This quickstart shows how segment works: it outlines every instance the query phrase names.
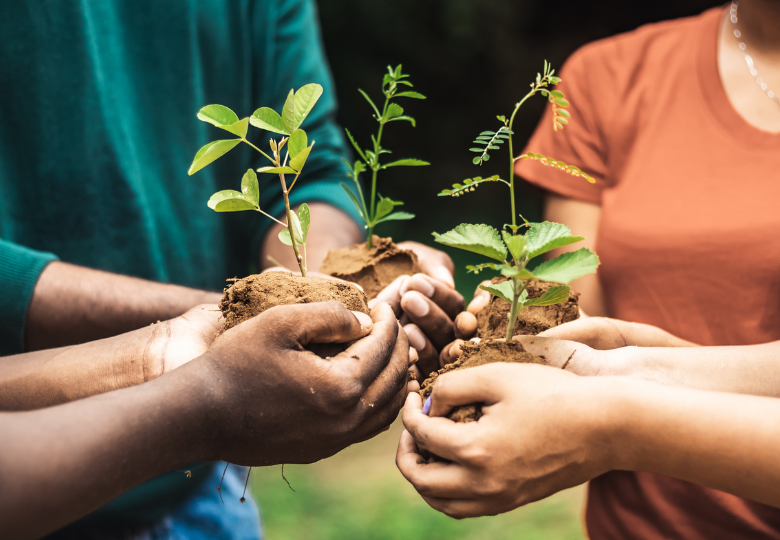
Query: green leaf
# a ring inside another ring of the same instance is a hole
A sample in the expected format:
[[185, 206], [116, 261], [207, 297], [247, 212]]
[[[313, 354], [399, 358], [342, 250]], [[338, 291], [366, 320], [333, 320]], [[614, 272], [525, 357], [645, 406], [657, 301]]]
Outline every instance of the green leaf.
[[296, 157], [295, 156], [308, 147], [308, 143], [307, 134], [302, 129], [296, 129], [292, 134], [289, 139], [288, 144], [288, 151], [292, 159]]
[[461, 224], [445, 234], [432, 233], [436, 242], [453, 247], [480, 254], [502, 262], [506, 259], [507, 255], [506, 247], [502, 241], [499, 232], [493, 227], [483, 224]]
[[276, 133], [285, 135], [289, 135], [289, 133], [286, 129], [282, 120], [281, 116], [272, 109], [265, 107], [256, 110], [250, 118], [250, 124], [255, 127]]
[[297, 172], [301, 171], [310, 153], [314, 143], [301, 151], [290, 160], [289, 166]]
[[294, 97], [294, 130], [299, 128], [311, 111], [323, 93], [323, 89], [321, 85], [313, 83], [302, 87], [295, 92]]
[[403, 159], [388, 163], [382, 166], [381, 168], [384, 169], [391, 167], [400, 166], [425, 166], [430, 165], [430, 163], [422, 160], [411, 158]]
[[283, 124], [288, 134], [292, 133], [297, 127], [295, 117], [295, 107], [294, 90], [290, 90], [283, 107], [281, 116]]
[[520, 268], [515, 266], [505, 265], [497, 265], [496, 269], [500, 271], [503, 276], [510, 278], [529, 279], [533, 277], [530, 271], [525, 268]]
[[427, 99], [425, 95], [422, 94], [417, 92], [408, 91], [406, 92], [401, 92], [395, 95], [395, 97], [406, 97], [416, 99], [423, 99], [421, 100]]
[[216, 104], [212, 104], [201, 108], [196, 117], [202, 121], [212, 124], [217, 127], [223, 128], [226, 126], [239, 122], [239, 119], [235, 112], [225, 106]]
[[560, 91], [556, 90], [553, 90], [549, 93], [553, 96], [557, 98], [564, 98], [564, 94]]
[[364, 161], [368, 161], [362, 149], [361, 149], [356, 141], [348, 129], [344, 128], [349, 140], [357, 152]]
[[564, 109], [559, 109], [557, 112], [558, 115], [566, 118], [570, 118], [571, 115], [570, 112]]
[[223, 127], [226, 131], [230, 132], [242, 138], [245, 138], [248, 130], [249, 120], [249, 116], [233, 124]]
[[479, 285], [479, 288], [488, 292], [510, 303], [511, 303], [514, 295], [514, 288], [512, 280], [508, 280], [497, 284], [483, 285]]
[[256, 206], [244, 197], [243, 193], [233, 190], [223, 190], [212, 195], [207, 203], [209, 208], [217, 212], [230, 212], [250, 210], [255, 210]]
[[197, 152], [189, 169], [187, 174], [192, 175], [228, 152], [241, 142], [241, 139], [230, 139], [228, 140], [220, 140], [211, 142], [205, 145]]
[[567, 301], [570, 295], [570, 286], [555, 286], [551, 287], [540, 296], [536, 298], [529, 298], [523, 302], [523, 307], [538, 306], [547, 306], [562, 303]]
[[400, 121], [408, 121], [413, 125], [411, 126], [416, 127], [416, 121], [413, 117], [406, 115], [401, 115], [403, 116], [398, 116], [387, 120], [387, 122]]
[[473, 164], [478, 165], [480, 164], [482, 160], [481, 157], [476, 157], [472, 159]]
[[248, 169], [242, 179], [241, 187], [243, 196], [255, 206], [259, 208], [259, 188], [257, 176], [254, 170]]
[[385, 216], [391, 213], [396, 205], [395, 201], [388, 198], [382, 197], [379, 201], [376, 208], [376, 213], [374, 217], [376, 222]]
[[300, 207], [298, 211], [298, 216], [300, 223], [302, 234], [302, 243], [305, 244], [310, 226], [311, 218], [310, 210], [307, 204], [303, 203]]
[[388, 221], [403, 220], [412, 220], [415, 216], [414, 214], [407, 212], [394, 212], [376, 221], [375, 224], [377, 224]]
[[577, 251], [566, 253], [551, 260], [543, 262], [533, 270], [533, 277], [547, 281], [562, 283], [567, 283], [584, 275], [595, 272], [599, 264], [599, 259], [596, 254], [585, 247]]
[[550, 251], [554, 249], [568, 245], [584, 240], [584, 237], [578, 236], [572, 236], [569, 226], [557, 223], [544, 221], [543, 223], [535, 223], [530, 226], [525, 236], [530, 259]]
[[363, 210], [356, 196], [344, 182], [339, 182], [342, 188], [348, 195], [352, 201], [359, 214], [364, 221], [366, 221], [366, 218], [363, 212]]
[[566, 99], [562, 98], [555, 98], [554, 100], [557, 105], [561, 107], [567, 107], [570, 105], [568, 101]]
[[508, 248], [510, 253], [516, 261], [521, 260], [526, 243], [526, 238], [521, 235], [513, 235], [506, 231], [502, 231], [502, 236], [505, 243]]
[[489, 268], [495, 270], [498, 265], [495, 263], [484, 263], [477, 265], [466, 265], [467, 272], [477, 274], [484, 270]]
[[387, 108], [385, 114], [381, 120], [384, 123], [393, 119], [399, 117], [403, 116], [404, 110], [402, 107], [395, 103], [391, 103]]
[[[299, 246], [305, 246], [301, 224], [299, 219], [295, 212], [291, 211], [290, 215], [293, 228], [295, 233], [296, 243]], [[290, 237], [289, 228], [284, 228], [278, 235], [279, 240], [286, 245], [292, 246], [292, 242]]]
[[290, 167], [274, 167], [268, 166], [257, 169], [257, 172], [261, 173], [274, 174], [295, 174], [298, 172]]
[[363, 89], [358, 89], [358, 90], [361, 94], [371, 106], [375, 113], [377, 121], [381, 118], [381, 114], [376, 106], [367, 94], [367, 93], [362, 90]]

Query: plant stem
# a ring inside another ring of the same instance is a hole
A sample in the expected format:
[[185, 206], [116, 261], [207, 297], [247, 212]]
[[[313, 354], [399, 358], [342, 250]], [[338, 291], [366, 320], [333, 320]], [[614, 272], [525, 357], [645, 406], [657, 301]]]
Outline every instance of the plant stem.
[[279, 174], [282, 186], [287, 222], [287, 227], [290, 235], [292, 246], [302, 277], [306, 277], [306, 266], [300, 253], [296, 241], [288, 194], [289, 193], [287, 188], [284, 174]]
[[287, 225], [259, 208], [255, 208], [255, 212], [256, 211], [262, 214], [276, 222], [284, 227], [287, 227]]
[[376, 215], [376, 193], [377, 175], [379, 168], [379, 153], [381, 149], [381, 140], [383, 132], [384, 124], [382, 120], [387, 112], [387, 109], [390, 101], [390, 97], [386, 96], [385, 102], [383, 107], [382, 116], [378, 119], [380, 124], [377, 136], [374, 140], [374, 162], [371, 166], [372, 170], [371, 208], [370, 223], [368, 226], [368, 239], [367, 246], [370, 250], [372, 246], [372, 241], [374, 224], [373, 222]]
[[525, 281], [520, 288], [520, 278], [512, 278], [514, 291], [510, 313], [508, 321], [507, 333], [506, 338], [507, 342], [511, 341], [513, 337], [517, 319], [520, 311], [519, 306], [519, 301], [522, 294], [526, 289], [531, 279]]
[[253, 144], [243, 137], [242, 140], [261, 154], [265, 157], [270, 161], [275, 164], [275, 161], [269, 156]]

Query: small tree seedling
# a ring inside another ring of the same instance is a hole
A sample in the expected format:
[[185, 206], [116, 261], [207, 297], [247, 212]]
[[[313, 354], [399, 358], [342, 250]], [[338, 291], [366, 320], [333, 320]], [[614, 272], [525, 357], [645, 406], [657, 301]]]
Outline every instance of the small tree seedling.
[[[410, 158], [393, 161], [382, 164], [379, 158], [384, 154], [391, 154], [390, 150], [383, 148], [381, 144], [385, 124], [397, 121], [407, 121], [416, 126], [415, 119], [404, 113], [404, 109], [392, 100], [399, 98], [426, 99], [426, 96], [414, 91], [403, 90], [400, 86], [413, 87], [412, 83], [406, 79], [410, 76], [402, 73], [402, 66], [398, 65], [395, 69], [388, 65], [388, 73], [384, 75], [382, 89], [385, 99], [381, 112], [363, 89], [358, 90], [372, 108], [374, 117], [378, 123], [377, 136], [371, 135], [372, 149], [362, 149], [350, 132], [345, 129], [347, 136], [360, 158], [352, 164], [344, 158], [341, 158], [349, 170], [348, 176], [355, 182], [356, 194], [345, 183], [341, 183], [342, 188], [346, 191], [364, 222], [368, 233], [367, 248], [371, 249], [374, 228], [380, 223], [393, 220], [408, 220], [414, 218], [414, 214], [393, 210], [404, 203], [380, 195], [377, 202], [377, 172], [393, 167], [406, 166], [426, 166], [430, 163], [418, 159]], [[369, 204], [367, 204], [360, 184], [359, 175], [367, 170], [371, 170], [372, 176]]]
[[[550, 88], [561, 81], [545, 60], [543, 73], [538, 74], [528, 93], [515, 106], [509, 120], [504, 116], [497, 116], [502, 125], [497, 131], [484, 131], [477, 137], [471, 150], [479, 155], [473, 159], [474, 164], [481, 165], [489, 161], [491, 151], [499, 150], [506, 141], [509, 150], [510, 180], [505, 180], [496, 175], [485, 178], [479, 177], [464, 180], [462, 184], [454, 184], [451, 189], [444, 190], [438, 195], [456, 197], [475, 190], [477, 186], [487, 182], [501, 182], [509, 187], [512, 219], [511, 224], [505, 224], [501, 231], [484, 224], [462, 224], [444, 234], [433, 233], [435, 240], [445, 245], [480, 254], [496, 261], [467, 267], [468, 271], [476, 273], [488, 268], [498, 271], [509, 280], [493, 285], [480, 285], [481, 288], [511, 303], [506, 339], [511, 341], [518, 315], [526, 307], [552, 305], [565, 302], [570, 294], [569, 282], [596, 270], [600, 259], [586, 248], [564, 254], [540, 264], [532, 271], [526, 267], [531, 260], [552, 250], [584, 240], [581, 236], [572, 236], [569, 226], [550, 222], [530, 223], [520, 216], [523, 222], [518, 226], [515, 206], [514, 183], [514, 168], [518, 160], [531, 159], [594, 183], [594, 179], [576, 167], [533, 153], [526, 153], [514, 158], [513, 149], [513, 122], [520, 107], [531, 97], [538, 93], [547, 98], [552, 105], [554, 130], [563, 129], [570, 119], [570, 114], [566, 109], [569, 105], [562, 92]], [[527, 290], [530, 280], [535, 279], [564, 284], [551, 287], [538, 298], [528, 298]], [[524, 235], [518, 233], [524, 227], [528, 228]]]
[[[314, 141], [309, 144], [307, 134], [300, 127], [324, 91], [319, 84], [307, 84], [296, 91], [290, 90], [280, 114], [268, 107], [259, 108], [249, 117], [241, 119], [230, 109], [221, 105], [207, 105], [198, 112], [197, 118], [239, 137], [230, 139], [214, 141], [203, 146], [197, 153], [188, 172], [190, 176], [227, 153], [243, 141], [269, 161], [271, 165], [257, 169], [258, 173], [278, 175], [281, 184], [287, 223], [283, 223], [260, 208], [259, 184], [255, 171], [250, 169], [244, 174], [241, 184], [241, 191], [225, 190], [213, 194], [207, 204], [215, 212], [229, 212], [255, 210], [286, 228], [279, 233], [279, 238], [284, 244], [292, 247], [302, 276], [306, 277], [306, 241], [311, 219], [309, 205], [302, 204], [297, 213], [290, 207], [289, 196], [299, 177], [314, 145]], [[270, 156], [246, 139], [249, 124], [257, 128], [281, 135], [279, 140], [270, 138]], [[288, 187], [285, 175], [295, 176]]]

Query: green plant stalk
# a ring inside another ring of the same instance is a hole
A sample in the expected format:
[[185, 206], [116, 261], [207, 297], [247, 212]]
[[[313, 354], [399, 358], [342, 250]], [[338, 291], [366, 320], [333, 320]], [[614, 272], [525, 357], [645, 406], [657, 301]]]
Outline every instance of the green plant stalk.
[[374, 141], [374, 162], [372, 165], [372, 178], [371, 201], [371, 214], [368, 227], [368, 238], [367, 247], [370, 251], [372, 247], [373, 230], [375, 225], [374, 222], [376, 214], [376, 192], [377, 176], [379, 168], [379, 152], [381, 148], [381, 140], [383, 132], [384, 124], [381, 120], [386, 115], [388, 106], [391, 98], [386, 96], [385, 102], [380, 120], [380, 125], [376, 139]]
[[[514, 166], [515, 162], [513, 150], [513, 134], [509, 134], [509, 141], [508, 145], [510, 161], [510, 194], [512, 217], [513, 234], [515, 234], [517, 225], [516, 218], [516, 214], [514, 180]], [[513, 131], [513, 123], [517, 113], [524, 102], [534, 95], [542, 86], [535, 84], [533, 89], [517, 103], [509, 121], [508, 127], [510, 131]]]
[[287, 188], [284, 174], [279, 175], [282, 186], [287, 222], [287, 227], [289, 232], [293, 250], [295, 254], [296, 258], [302, 277], [306, 278], [306, 266], [303, 261], [303, 257], [301, 256], [295, 237], [295, 233], [291, 213], [291, 209], [289, 201], [289, 192]]
[[514, 293], [508, 322], [506, 339], [508, 343], [513, 337], [517, 319], [522, 308], [519, 305], [519, 300], [522, 294], [526, 289], [531, 279], [525, 280], [521, 288], [520, 286], [521, 278], [512, 278], [513, 282], [513, 289]]

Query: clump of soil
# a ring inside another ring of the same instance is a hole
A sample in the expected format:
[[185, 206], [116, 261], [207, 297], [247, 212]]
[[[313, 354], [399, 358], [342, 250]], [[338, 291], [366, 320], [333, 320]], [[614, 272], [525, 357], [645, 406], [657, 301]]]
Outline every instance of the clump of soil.
[[267, 272], [262, 274], [252, 275], [236, 281], [233, 285], [226, 289], [219, 306], [225, 318], [223, 332], [275, 306], [323, 302], [334, 300], [340, 302], [349, 310], [370, 314], [365, 294], [352, 284], [321, 278], [305, 278], [284, 272]]
[[[579, 308], [578, 303], [579, 293], [572, 291], [568, 299], [565, 303], [546, 306], [532, 306], [522, 310], [516, 324], [514, 335], [534, 335], [567, 322], [579, 319]], [[483, 339], [506, 337], [508, 316], [511, 309], [510, 303], [496, 296], [491, 295], [491, 299], [488, 305], [482, 311], [477, 314], [477, 336]], [[530, 298], [539, 297], [551, 287], [560, 284], [537, 280], [532, 280], [527, 289]], [[508, 280], [504, 277], [497, 277], [492, 280], [493, 285]]]
[[[499, 362], [544, 364], [544, 359], [525, 351], [521, 343], [514, 341], [509, 342], [494, 340], [483, 340], [478, 343], [466, 342], [461, 345], [461, 355], [458, 360], [433, 373], [421, 385], [420, 395], [425, 399], [429, 397], [439, 376], [452, 371], [476, 367], [487, 364]], [[482, 415], [482, 404], [473, 404], [454, 408], [447, 417], [454, 421], [463, 423], [477, 421]]]
[[352, 247], [329, 251], [320, 270], [321, 273], [359, 284], [364, 290], [369, 300], [374, 298], [387, 286], [397, 278], [403, 275], [410, 275], [421, 272], [416, 254], [409, 250], [402, 249], [392, 242], [392, 238], [381, 238], [375, 235], [372, 240], [372, 249], [367, 249], [366, 243], [357, 244]]

